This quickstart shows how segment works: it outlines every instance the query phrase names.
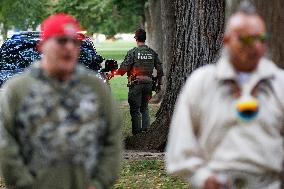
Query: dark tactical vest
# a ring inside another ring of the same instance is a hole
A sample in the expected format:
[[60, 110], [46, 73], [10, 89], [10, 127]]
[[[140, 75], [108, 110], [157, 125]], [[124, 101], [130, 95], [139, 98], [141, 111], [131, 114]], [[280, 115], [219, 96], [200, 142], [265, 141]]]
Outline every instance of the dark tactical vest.
[[153, 50], [146, 46], [141, 46], [134, 49], [134, 63], [132, 69], [132, 74], [138, 76], [147, 76], [151, 77], [153, 72], [155, 59], [155, 53]]

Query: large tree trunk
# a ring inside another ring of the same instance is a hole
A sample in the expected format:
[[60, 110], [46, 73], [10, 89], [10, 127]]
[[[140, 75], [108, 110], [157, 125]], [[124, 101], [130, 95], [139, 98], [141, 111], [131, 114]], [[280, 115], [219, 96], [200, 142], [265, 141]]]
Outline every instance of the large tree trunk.
[[150, 130], [145, 134], [138, 135], [126, 139], [126, 147], [147, 150], [163, 150], [165, 146], [167, 138], [169, 126], [176, 100], [180, 90], [189, 74], [198, 67], [215, 62], [218, 52], [222, 46], [225, 15], [225, 0], [213, 0], [209, 1], [199, 0], [192, 1], [182, 0], [175, 0], [176, 18], [176, 28], [174, 46], [175, 52], [173, 61], [170, 65], [167, 80], [166, 95], [165, 95], [160, 108], [157, 114], [157, 117]]
[[174, 40], [176, 28], [176, 27], [175, 6], [173, 1], [171, 0], [162, 0], [161, 3], [161, 11], [162, 27], [163, 35], [162, 33], [163, 39], [162, 37], [163, 45], [163, 55], [162, 60], [164, 73], [166, 77], [168, 76], [170, 64], [173, 62], [174, 54]]
[[146, 21], [146, 26], [145, 28], [147, 33], [147, 37], [146, 41], [147, 45], [148, 45], [158, 53], [160, 59], [162, 57], [163, 53], [162, 41], [163, 35], [161, 19], [161, 0], [149, 0], [148, 4], [147, 2], [146, 5], [145, 11]]
[[[153, 49], [158, 53], [160, 61], [163, 57], [163, 39], [164, 31], [162, 27], [162, 21], [161, 17], [162, 15], [161, 6], [162, 0], [149, 0], [146, 4], [145, 14], [146, 18], [146, 26], [147, 38], [146, 43]], [[151, 103], [159, 103], [161, 100], [163, 96], [163, 91], [159, 91], [161, 92], [156, 93], [151, 100]]]
[[[284, 7], [284, 1], [282, 0], [275, 0], [271, 1], [263, 0], [251, 0], [252, 4], [253, 2], [257, 9], [259, 13], [264, 19], [265, 20], [269, 36], [268, 45], [268, 56], [276, 63], [281, 67], [284, 68], [284, 61], [283, 63], [284, 55], [284, 42], [283, 44], [284, 38], [284, 16], [282, 8]], [[235, 11], [238, 7], [241, 0], [228, 0], [228, 12], [230, 13], [235, 12]]]
[[161, 102], [165, 93], [166, 89], [167, 79], [166, 79], [168, 75], [168, 70], [169, 65], [173, 62], [174, 50], [173, 46], [174, 42], [174, 38], [176, 26], [175, 19], [175, 9], [174, 4], [172, 0], [162, 0], [161, 3], [161, 16], [162, 30], [163, 32], [161, 36], [163, 36], [162, 40], [163, 54], [161, 61], [162, 61], [163, 65], [164, 75], [163, 80], [163, 84], [161, 88], [161, 91], [154, 96], [153, 99], [151, 99], [150, 103], [157, 103]]
[[7, 39], [8, 29], [6, 24], [4, 23], [2, 23], [1, 32], [1, 34], [3, 38], [3, 40], [6, 40]]

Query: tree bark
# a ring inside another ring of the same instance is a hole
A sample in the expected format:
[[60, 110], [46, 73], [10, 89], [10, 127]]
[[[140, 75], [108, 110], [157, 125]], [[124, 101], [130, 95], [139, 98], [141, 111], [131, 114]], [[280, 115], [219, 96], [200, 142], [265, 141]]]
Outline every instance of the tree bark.
[[164, 0], [162, 1], [161, 2], [161, 11], [162, 27], [163, 35], [162, 33], [163, 39], [162, 37], [163, 45], [163, 58], [162, 56], [163, 67], [164, 73], [166, 77], [169, 75], [168, 68], [173, 61], [174, 53], [174, 45], [173, 47], [176, 28], [175, 20], [176, 22], [175, 12], [175, 8], [174, 4], [172, 0]]
[[[268, 57], [272, 59], [276, 64], [282, 68], [284, 68], [284, 61], [283, 63], [284, 55], [284, 32], [283, 34], [284, 28], [284, 14], [282, 13], [282, 9], [284, 6], [284, 1], [282, 0], [275, 0], [271, 1], [261, 0], [251, 0], [251, 2], [255, 5], [258, 12], [263, 18], [266, 24], [269, 37], [268, 40]], [[231, 12], [235, 12], [238, 7], [241, 0], [227, 0], [229, 1], [228, 5], [228, 12], [233, 13]]]
[[[161, 0], [149, 0], [146, 4], [146, 8], [145, 12], [146, 18], [146, 25], [147, 37], [146, 44], [157, 52], [161, 61], [163, 60], [163, 39], [164, 31], [162, 25], [162, 17], [161, 4], [164, 2]], [[150, 103], [159, 103], [163, 97], [164, 92], [164, 88], [162, 88], [162, 90], [155, 94], [151, 100]]]
[[145, 13], [146, 19], [146, 25], [145, 30], [146, 28], [147, 36], [146, 43], [154, 50], [158, 53], [160, 60], [164, 52], [163, 51], [162, 40], [163, 36], [162, 33], [163, 33], [162, 29], [161, 16], [161, 0], [149, 0], [149, 1], [146, 5]]
[[2, 23], [1, 34], [3, 38], [3, 41], [7, 39], [8, 31], [8, 29], [5, 23]]
[[166, 144], [169, 126], [177, 97], [181, 88], [192, 71], [203, 65], [211, 63], [215, 63], [218, 56], [218, 53], [222, 46], [223, 33], [225, 17], [225, 0], [213, 0], [209, 1], [199, 0], [192, 1], [182, 0], [175, 0], [175, 6], [176, 24], [174, 45], [173, 49], [175, 49], [173, 59], [168, 69], [166, 93], [159, 109], [156, 119], [147, 133], [133, 136], [126, 139], [126, 147], [131, 148], [149, 150], [163, 150]]
[[175, 7], [173, 1], [169, 0], [162, 0], [161, 3], [161, 14], [162, 32], [163, 30], [162, 36], [161, 34], [162, 38], [163, 55], [161, 60], [163, 64], [164, 77], [163, 78], [163, 84], [161, 88], [161, 91], [154, 96], [153, 99], [151, 99], [150, 103], [160, 103], [162, 100], [166, 90], [167, 79], [166, 79], [168, 75], [168, 68], [171, 62], [173, 62], [174, 51], [173, 46], [175, 31], [176, 27], [175, 22]]

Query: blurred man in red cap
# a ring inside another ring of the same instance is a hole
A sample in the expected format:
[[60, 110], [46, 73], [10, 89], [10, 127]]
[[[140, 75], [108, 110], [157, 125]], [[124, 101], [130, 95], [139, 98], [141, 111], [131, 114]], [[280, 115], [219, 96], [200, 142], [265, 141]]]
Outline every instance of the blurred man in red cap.
[[80, 29], [79, 23], [72, 16], [61, 13], [48, 17], [41, 26], [42, 34], [39, 46], [43, 56], [39, 62], [34, 63], [30, 69], [8, 81], [4, 86], [0, 106], [0, 158], [5, 181], [8, 188], [27, 189], [98, 189], [107, 188], [112, 185], [116, 178], [119, 169], [120, 155], [122, 147], [120, 125], [120, 121], [115, 112], [115, 105], [107, 87], [93, 74], [77, 64], [77, 60], [80, 52], [80, 41], [76, 38], [76, 34]]

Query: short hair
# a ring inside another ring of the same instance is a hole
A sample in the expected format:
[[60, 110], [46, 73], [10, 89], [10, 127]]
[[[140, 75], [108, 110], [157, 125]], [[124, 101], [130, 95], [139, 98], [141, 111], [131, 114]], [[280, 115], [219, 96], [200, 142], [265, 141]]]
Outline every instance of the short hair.
[[256, 8], [253, 3], [249, 0], [243, 0], [239, 5], [238, 9], [231, 15], [227, 22], [225, 29], [225, 34], [226, 36], [229, 32], [230, 34], [230, 27], [229, 29], [230, 22], [235, 16], [240, 14], [248, 16], [254, 16], [258, 17], [262, 19], [262, 18], [259, 13], [258, 13]]
[[248, 0], [245, 0], [241, 2], [236, 12], [239, 13], [237, 12], [243, 13], [247, 15], [258, 15], [258, 13], [256, 9], [256, 8], [252, 2]]
[[146, 33], [144, 29], [140, 28], [141, 29], [136, 30], [134, 38], [139, 42], [145, 42], [146, 38]]

